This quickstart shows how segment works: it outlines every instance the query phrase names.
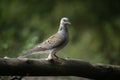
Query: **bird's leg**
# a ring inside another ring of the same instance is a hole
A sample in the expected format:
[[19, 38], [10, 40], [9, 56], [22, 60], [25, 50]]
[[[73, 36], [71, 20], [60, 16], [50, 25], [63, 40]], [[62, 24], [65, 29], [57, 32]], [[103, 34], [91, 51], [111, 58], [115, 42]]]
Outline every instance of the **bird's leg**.
[[51, 60], [52, 58], [52, 53], [49, 53], [48, 58], [45, 60]]
[[56, 53], [52, 54], [54, 55], [54, 59], [59, 60], [64, 60], [65, 62], [65, 59], [61, 58], [56, 55]]
[[49, 53], [48, 58], [45, 60], [51, 60], [58, 59], [58, 56], [55, 55], [55, 53]]
[[55, 59], [58, 59], [59, 58], [56, 54], [55, 52], [53, 55]]

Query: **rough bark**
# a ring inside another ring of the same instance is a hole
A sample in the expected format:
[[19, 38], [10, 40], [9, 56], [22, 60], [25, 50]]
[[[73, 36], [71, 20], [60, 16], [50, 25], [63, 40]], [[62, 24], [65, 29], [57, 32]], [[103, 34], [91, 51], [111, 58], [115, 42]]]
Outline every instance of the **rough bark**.
[[24, 59], [10, 58], [6, 59], [2, 58], [0, 58], [0, 75], [3, 76], [78, 76], [92, 79], [101, 80], [111, 80], [120, 79], [120, 66], [115, 65], [101, 64], [95, 64], [84, 61], [73, 59], [66, 59], [52, 60], [36, 59]]

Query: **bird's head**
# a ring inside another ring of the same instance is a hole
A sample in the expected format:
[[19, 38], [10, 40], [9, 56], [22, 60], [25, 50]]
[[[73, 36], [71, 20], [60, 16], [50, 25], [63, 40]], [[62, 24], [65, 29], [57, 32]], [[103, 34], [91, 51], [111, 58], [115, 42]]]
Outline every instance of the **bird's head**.
[[60, 24], [65, 25], [72, 24], [68, 21], [70, 20], [66, 17], [63, 17], [60, 22]]

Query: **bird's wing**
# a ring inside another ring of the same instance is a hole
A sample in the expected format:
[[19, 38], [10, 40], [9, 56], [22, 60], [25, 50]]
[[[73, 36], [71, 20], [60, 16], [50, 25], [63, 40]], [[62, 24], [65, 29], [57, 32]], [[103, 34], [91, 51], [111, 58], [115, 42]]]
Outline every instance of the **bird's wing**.
[[45, 51], [48, 50], [61, 46], [65, 41], [65, 40], [64, 36], [61, 35], [57, 33], [56, 34], [50, 37], [46, 40], [35, 47], [27, 51], [26, 53], [31, 54], [35, 52]]
[[51, 49], [56, 48], [62, 45], [65, 41], [65, 37], [57, 33], [56, 34], [50, 37], [42, 43], [40, 43], [42, 44], [37, 46], [40, 46], [42, 48]]

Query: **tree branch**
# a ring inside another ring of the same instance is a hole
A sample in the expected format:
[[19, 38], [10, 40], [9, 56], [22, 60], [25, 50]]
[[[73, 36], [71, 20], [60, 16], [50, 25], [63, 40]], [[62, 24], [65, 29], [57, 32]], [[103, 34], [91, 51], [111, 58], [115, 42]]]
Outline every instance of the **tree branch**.
[[114, 80], [119, 78], [120, 80], [120, 66], [114, 65], [97, 64], [94, 64], [87, 62], [79, 60], [67, 59], [52, 60], [50, 61], [42, 59], [22, 59], [10, 58], [6, 59], [0, 58], [0, 75], [3, 76], [77, 76], [84, 77], [92, 79], [106, 80], [107, 79], [111, 80], [115, 79]]

